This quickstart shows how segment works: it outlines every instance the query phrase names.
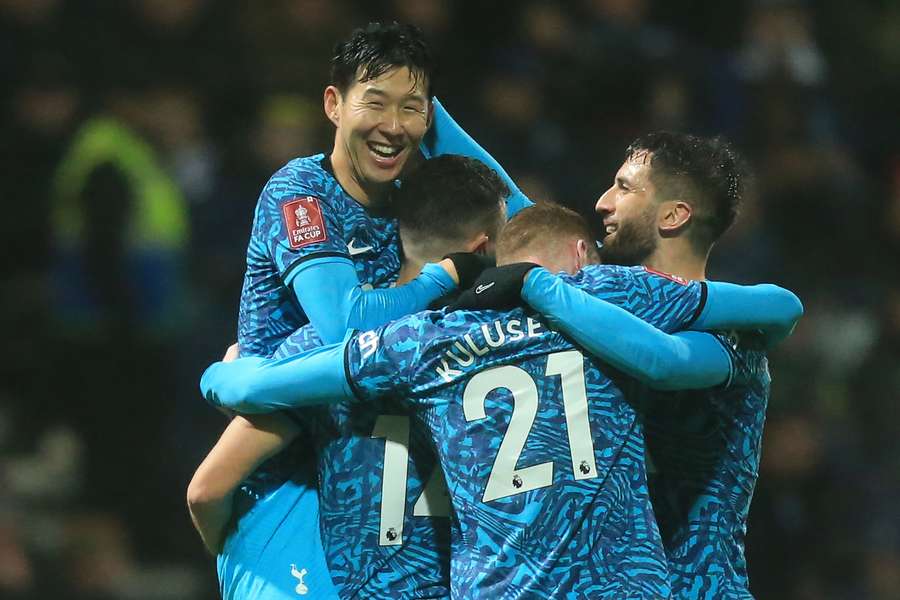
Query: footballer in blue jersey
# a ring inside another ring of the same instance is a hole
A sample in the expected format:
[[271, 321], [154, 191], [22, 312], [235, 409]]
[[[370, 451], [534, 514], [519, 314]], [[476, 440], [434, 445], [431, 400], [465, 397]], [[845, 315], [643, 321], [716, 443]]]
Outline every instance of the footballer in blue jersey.
[[[647, 443], [656, 473], [651, 486], [670, 564], [674, 596], [681, 598], [751, 598], [743, 549], [747, 515], [757, 475], [769, 385], [764, 348], [790, 333], [793, 323], [764, 332], [763, 342], [754, 342], [754, 331], [741, 332], [742, 345], [725, 344], [735, 366], [731, 384], [702, 391], [688, 392], [650, 402], [646, 411]], [[626, 159], [612, 187], [598, 200], [597, 210], [612, 233], [604, 240], [603, 259], [625, 264], [644, 264], [691, 279], [704, 279], [710, 247], [734, 221], [745, 186], [747, 171], [736, 151], [724, 139], [655, 132], [636, 139], [626, 151]]]
[[[761, 298], [732, 305], [738, 316], [756, 315], [762, 310], [775, 309], [775, 318], [762, 324], [746, 318], [712, 319], [715, 328], [735, 329], [737, 333], [715, 335], [714, 345], [727, 355], [730, 374], [728, 378], [702, 377], [683, 387], [705, 388], [671, 394], [643, 390], [648, 455], [653, 467], [650, 488], [670, 568], [674, 598], [751, 598], [744, 551], [747, 516], [757, 476], [770, 379], [764, 350], [789, 335], [803, 311], [799, 300], [790, 293], [774, 300]], [[626, 158], [612, 185], [596, 203], [607, 233], [600, 255], [605, 262], [648, 265], [688, 279], [705, 279], [707, 257], [713, 243], [733, 223], [743, 191], [746, 173], [736, 152], [724, 140], [657, 132], [639, 138], [626, 150]], [[571, 286], [535, 271], [527, 276], [521, 297], [589, 350], [608, 360], [612, 358], [608, 322], [593, 323], [604, 308]], [[672, 369], [692, 370], [683, 347], [660, 365], [658, 353], [644, 352], [645, 359], [658, 361], [637, 370], [673, 373]], [[651, 387], [667, 378], [657, 376]], [[703, 329], [702, 319], [695, 325]]]
[[[253, 480], [242, 485], [232, 493], [232, 518], [234, 526], [225, 539], [216, 560], [222, 600], [260, 599], [277, 600], [307, 595], [314, 598], [335, 599], [339, 597], [331, 579], [320, 540], [318, 524], [315, 519], [296, 517], [316, 511], [316, 495], [307, 491], [315, 488], [314, 464], [297, 464], [312, 459], [299, 448], [288, 447], [270, 459]], [[281, 415], [256, 416], [252, 422], [236, 416], [214, 451], [230, 444], [253, 445], [254, 436], [264, 435], [271, 439], [273, 432], [283, 431], [286, 425], [278, 420]], [[227, 458], [233, 459], [233, 451]], [[297, 446], [303, 442], [293, 442]]]
[[[454, 547], [451, 575], [453, 596], [466, 598], [669, 597], [668, 572], [644, 478], [642, 426], [636, 410], [624, 397], [632, 383], [600, 363], [587, 359], [565, 338], [520, 310], [511, 313], [458, 311], [450, 313], [426, 313], [401, 320], [373, 333], [365, 333], [347, 345], [348, 378], [360, 400], [375, 399], [389, 389], [402, 391], [432, 433], [460, 528], [460, 540]], [[686, 327], [702, 310], [703, 285], [685, 285], [642, 270], [589, 265], [571, 280], [573, 284], [623, 307], [668, 332]], [[555, 230], [556, 244], [567, 244], [562, 220], [542, 213], [551, 208], [528, 209], [506, 227], [497, 256], [503, 255], [503, 239], [516, 238], [515, 224], [542, 238]], [[585, 231], [575, 234], [581, 240], [590, 239]]]
[[[413, 419], [406, 404], [399, 398], [387, 398], [364, 405], [339, 404], [327, 408], [325, 414], [310, 414], [310, 408], [295, 411], [297, 419], [316, 424], [308, 440], [318, 459], [319, 501], [322, 539], [330, 572], [342, 598], [365, 597], [436, 598], [449, 596], [450, 514], [446, 489], [427, 429]], [[404, 179], [404, 185], [395, 195], [392, 208], [398, 216], [405, 258], [400, 280], [414, 275], [424, 261], [455, 251], [491, 251], [504, 217], [505, 184], [489, 168], [477, 161], [452, 154], [426, 160]], [[306, 327], [289, 337], [273, 356], [278, 358], [321, 345], [314, 328]]]
[[[268, 356], [296, 329], [311, 321], [325, 340], [337, 341], [348, 327], [370, 327], [426, 305], [431, 300], [445, 293], [453, 284], [448, 275], [429, 264], [411, 285], [362, 295], [362, 290], [387, 287], [399, 274], [397, 222], [383, 216], [396, 180], [432, 119], [430, 97], [431, 59], [419, 32], [410, 26], [370, 24], [339, 46], [332, 63], [332, 84], [325, 90], [325, 113], [336, 127], [334, 148], [330, 154], [294, 159], [271, 178], [260, 196], [249, 247], [238, 329], [242, 354]], [[422, 147], [427, 157], [446, 153], [459, 145], [455, 140], [462, 132], [438, 105], [441, 116], [431, 143]], [[272, 474], [268, 465], [262, 465], [247, 483], [247, 487], [270, 489]], [[510, 215], [529, 202], [514, 186], [508, 209]], [[465, 153], [488, 161], [508, 181], [506, 174], [478, 147]], [[305, 514], [315, 517], [315, 500], [306, 498]], [[297, 496], [311, 491], [303, 486], [293, 486]]]
[[[460, 532], [452, 547], [451, 588], [454, 597], [667, 597], [668, 584], [665, 560], [646, 490], [641, 426], [634, 408], [624, 400], [620, 386], [628, 383], [611, 379], [575, 350], [569, 341], [523, 313], [430, 312], [405, 318], [379, 331], [358, 334], [347, 345], [347, 377], [356, 384], [358, 397], [371, 401], [391, 392], [400, 394], [430, 430], [446, 478]], [[686, 326], [702, 309], [702, 284], [683, 285], [640, 269], [594, 268], [583, 271], [575, 281], [671, 330]], [[558, 257], [549, 265], [573, 271], [587, 263], [592, 248], [584, 221], [565, 209], [544, 206], [525, 210], [503, 230], [500, 245], [507, 236], [520, 241], [513, 226], [533, 214], [543, 227], [532, 240]], [[266, 388], [260, 396], [277, 401], [277, 390]], [[547, 219], [546, 211], [562, 211], [562, 218]], [[566, 224], [578, 232], [565, 239]], [[280, 378], [265, 378], [265, 385], [276, 385]], [[558, 236], [554, 243], [543, 244], [548, 236]]]
[[[315, 543], [297, 537], [293, 550], [319, 548], [317, 505], [301, 493], [308, 488], [310, 465], [303, 471], [277, 473], [273, 465], [302, 458], [283, 456], [288, 443], [300, 437], [307, 454], [312, 446], [319, 459], [319, 491], [323, 500], [322, 538], [326, 543], [328, 563], [340, 597], [446, 597], [449, 592], [449, 515], [445, 489], [425, 429], [409, 423], [406, 440], [395, 424], [410, 421], [408, 411], [399, 410], [397, 403], [386, 403], [342, 413], [337, 406], [327, 414], [308, 409], [272, 415], [265, 431], [256, 431], [253, 422], [243, 424], [243, 435], [259, 437], [237, 445], [235, 460], [217, 445], [192, 481], [191, 488], [224, 487], [223, 479], [236, 485], [247, 475], [232, 463], [254, 465], [276, 450], [283, 452], [255, 473], [235, 493], [236, 498], [253, 498], [257, 507], [238, 517], [237, 532], [252, 543], [233, 544], [230, 536], [219, 562], [223, 589], [236, 572], [249, 580], [249, 569], [235, 571], [234, 565], [256, 564], [257, 554], [245, 555], [254, 540], [268, 540], [269, 525], [287, 517], [279, 507], [292, 499], [302, 509], [283, 525], [286, 531], [304, 530], [314, 521]], [[490, 251], [504, 217], [505, 186], [497, 175], [479, 161], [450, 155], [427, 160], [412, 173], [394, 198], [405, 254], [399, 280], [414, 278], [425, 260], [453, 252]], [[321, 345], [320, 337], [310, 325], [295, 332], [275, 351], [275, 356]], [[222, 438], [241, 439], [232, 430], [246, 420], [233, 421]], [[240, 556], [224, 556], [236, 547], [243, 552]], [[225, 475], [211, 480], [214, 468]], [[263, 526], [244, 525], [250, 519]], [[407, 511], [406, 497], [413, 498]], [[286, 473], [291, 480], [282, 485]]]
[[[447, 314], [408, 318], [348, 345], [347, 365], [359, 398], [366, 400], [400, 389], [432, 432], [460, 528], [460, 539], [452, 554], [451, 585], [454, 597], [505, 598], [625, 597], [664, 598], [669, 594], [666, 565], [644, 479], [642, 427], [635, 410], [624, 398], [623, 384], [601, 372], [601, 365], [586, 359], [568, 340], [522, 312], [505, 313], [460, 311]], [[586, 271], [575, 281], [597, 294], [615, 296], [646, 318], [671, 329], [683, 327], [700, 308], [701, 286], [681, 286], [646, 273], [648, 296], [626, 298], [620, 294], [622, 281], [607, 268], [596, 272]], [[653, 295], [669, 300], [669, 311], [654, 312]], [[642, 274], [638, 270], [622, 274], [626, 280]]]
[[[304, 443], [314, 449], [317, 461], [321, 539], [329, 571], [342, 598], [445, 598], [450, 596], [450, 547], [451, 535], [449, 498], [428, 430], [413, 418], [407, 404], [397, 397], [389, 397], [367, 404], [338, 403], [313, 412], [320, 407], [295, 409], [296, 419], [316, 426]], [[291, 351], [321, 346], [313, 329], [305, 328], [291, 336]]]
[[704, 390], [692, 390], [648, 399], [645, 420], [648, 452], [654, 466], [650, 479], [651, 496], [669, 563], [674, 598], [751, 599], [744, 549], [748, 512], [758, 473], [765, 413], [769, 395], [770, 378], [761, 340], [757, 336], [732, 333], [717, 335], [731, 356], [734, 372], [726, 385]]
[[[211, 366], [200, 385], [209, 400], [234, 409], [255, 411], [334, 401], [355, 395], [370, 401], [391, 390], [406, 395], [433, 432], [461, 530], [460, 541], [453, 544], [452, 588], [457, 597], [553, 597], [569, 595], [573, 597], [666, 597], [668, 589], [664, 556], [646, 490], [643, 441], [634, 405], [624, 401], [616, 386], [629, 384], [612, 368], [613, 382], [595, 372], [596, 363], [586, 363], [566, 339], [524, 313], [421, 312], [374, 332], [357, 333], [346, 344], [327, 347], [310, 354], [275, 360], [244, 359], [234, 363]], [[644, 311], [650, 320], [683, 325], [689, 323], [702, 303], [704, 284], [688, 284], [639, 268], [587, 268], [575, 283], [607, 293], [612, 301]], [[565, 228], [546, 206], [529, 209], [505, 228], [501, 237], [524, 245], [517, 258], [544, 256], [542, 263], [572, 270], [583, 264], [589, 246], [581, 239], [546, 241]], [[544, 228], [537, 233], [515, 229], [531, 214]], [[739, 305], [733, 294], [724, 300], [725, 307]], [[488, 433], [486, 447], [476, 442]], [[647, 308], [647, 298], [659, 305]]]
[[[451, 276], [432, 264], [410, 285], [364, 293], [364, 288], [386, 288], [400, 273], [399, 244], [396, 222], [373, 211], [384, 206], [410, 154], [414, 153], [430, 122], [430, 91], [432, 59], [419, 31], [409, 26], [371, 24], [340, 45], [332, 63], [332, 83], [325, 91], [324, 111], [335, 126], [335, 144], [330, 154], [294, 159], [273, 176], [260, 194], [247, 254], [247, 267], [239, 310], [238, 339], [244, 355], [271, 356], [290, 334], [311, 321], [324, 339], [339, 340], [348, 327], [376, 323], [422, 308], [454, 286]], [[267, 492], [278, 489], [279, 497], [305, 507], [293, 517], [311, 528], [318, 525], [316, 487], [292, 483], [283, 471], [262, 463], [244, 484], [259, 505], [254, 514], [263, 512], [273, 505]], [[223, 571], [222, 564], [259, 564], [236, 553], [241, 545], [226, 546], [227, 561], [220, 560], [220, 579], [235, 570]], [[312, 481], [314, 470], [294, 473], [294, 481]], [[300, 461], [298, 469], [311, 469], [310, 461]], [[280, 475], [283, 489], [272, 482]], [[294, 538], [294, 545], [305, 544], [301, 538]], [[327, 597], [321, 588], [316, 597]], [[251, 434], [261, 433], [249, 426]]]

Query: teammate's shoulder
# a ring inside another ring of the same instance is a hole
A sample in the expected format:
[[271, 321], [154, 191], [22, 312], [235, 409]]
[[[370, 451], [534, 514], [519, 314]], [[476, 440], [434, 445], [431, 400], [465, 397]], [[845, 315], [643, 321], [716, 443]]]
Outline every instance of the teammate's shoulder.
[[281, 175], [299, 177], [316, 175], [320, 175], [329, 171], [325, 168], [326, 156], [322, 153], [291, 159], [276, 172], [273, 177]]
[[616, 265], [592, 264], [584, 267], [572, 276], [565, 273], [560, 273], [560, 277], [565, 281], [579, 287], [587, 287], [592, 286], [604, 281], [617, 281], [623, 278], [633, 277], [633, 274], [644, 267], [629, 267]]
[[380, 337], [383, 344], [396, 350], [402, 347], [408, 349], [415, 347], [417, 354], [421, 356], [427, 354], [431, 351], [443, 347], [456, 341], [473, 327], [471, 315], [470, 311], [450, 311], [445, 308], [437, 310], [426, 310], [403, 316], [383, 326], [380, 330]]
[[322, 194], [328, 181], [333, 178], [324, 165], [325, 155], [321, 153], [309, 156], [294, 158], [279, 169], [270, 177], [264, 188], [264, 195], [281, 196], [285, 194]]
[[387, 338], [422, 339], [437, 335], [442, 330], [446, 309], [426, 310], [402, 316], [382, 327], [382, 336]]
[[650, 268], [650, 267], [643, 266], [635, 268], [638, 269], [637, 274], [644, 276], [649, 276], [663, 279], [685, 286], [690, 285], [693, 281], [668, 273]]

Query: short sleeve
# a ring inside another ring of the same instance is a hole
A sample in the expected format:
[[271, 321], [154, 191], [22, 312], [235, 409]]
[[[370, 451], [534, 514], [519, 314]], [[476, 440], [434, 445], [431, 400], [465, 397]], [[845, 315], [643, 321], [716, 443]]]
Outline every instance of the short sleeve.
[[592, 295], [621, 307], [665, 332], [670, 333], [686, 328], [698, 317], [704, 306], [706, 297], [706, 287], [704, 282], [689, 281], [641, 267], [624, 267], [609, 265], [592, 265], [585, 268], [568, 281]]

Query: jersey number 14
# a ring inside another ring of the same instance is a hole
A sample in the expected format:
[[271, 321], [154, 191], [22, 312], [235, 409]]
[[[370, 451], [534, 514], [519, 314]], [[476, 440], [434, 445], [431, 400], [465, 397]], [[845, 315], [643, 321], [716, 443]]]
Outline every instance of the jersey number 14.
[[[403, 544], [403, 527], [405, 518], [407, 499], [410, 426], [410, 417], [399, 415], [378, 415], [371, 437], [385, 439], [379, 530], [379, 545], [386, 546], [399, 545]], [[436, 465], [430, 478], [413, 507], [413, 517], [424, 517], [449, 516], [450, 512], [449, 496], [440, 466]]]

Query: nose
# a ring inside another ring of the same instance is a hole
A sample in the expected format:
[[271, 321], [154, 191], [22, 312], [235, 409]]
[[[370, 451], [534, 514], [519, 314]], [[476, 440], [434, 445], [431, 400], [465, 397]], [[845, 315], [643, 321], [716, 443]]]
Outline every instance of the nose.
[[595, 212], [603, 217], [614, 212], [614, 204], [613, 199], [615, 186], [612, 186], [604, 192], [597, 201], [595, 205]]
[[381, 129], [383, 133], [394, 137], [401, 135], [402, 131], [402, 126], [400, 121], [400, 117], [397, 111], [393, 110], [385, 111], [385, 113], [381, 123]]

